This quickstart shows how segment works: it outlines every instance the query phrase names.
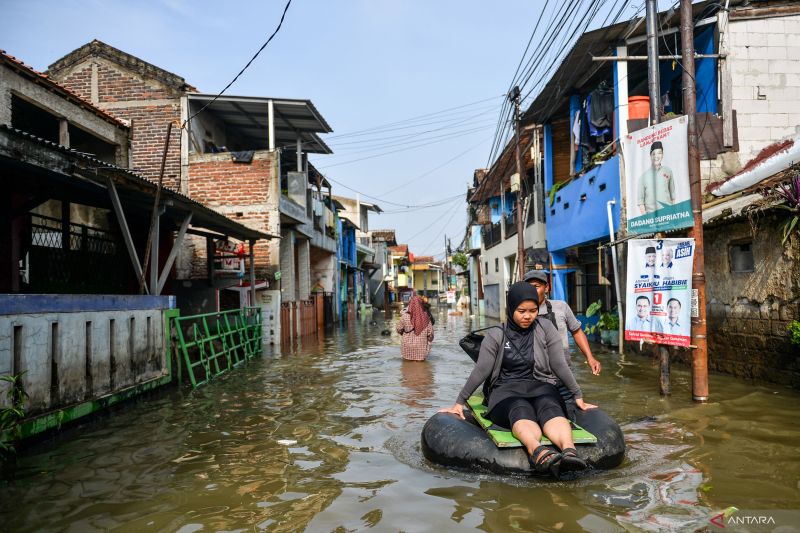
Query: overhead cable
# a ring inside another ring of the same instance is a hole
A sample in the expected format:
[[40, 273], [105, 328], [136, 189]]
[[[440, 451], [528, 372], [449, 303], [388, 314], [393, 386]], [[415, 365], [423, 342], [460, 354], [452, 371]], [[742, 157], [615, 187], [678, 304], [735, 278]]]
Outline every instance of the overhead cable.
[[199, 110], [184, 121], [180, 128], [183, 129], [191, 120], [202, 112], [217, 100], [227, 89], [231, 87], [266, 47], [280, 30], [284, 21], [287, 12], [292, 0], [288, 0], [285, 6], [279, 22], [276, 28], [266, 41], [240, 71], [212, 100], [207, 103]]

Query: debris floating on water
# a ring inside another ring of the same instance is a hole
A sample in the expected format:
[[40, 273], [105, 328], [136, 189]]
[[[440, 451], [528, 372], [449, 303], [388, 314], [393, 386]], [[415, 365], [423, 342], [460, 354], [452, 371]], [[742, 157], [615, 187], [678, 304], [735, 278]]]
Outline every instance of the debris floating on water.
[[281, 439], [276, 441], [277, 443], [282, 445], [289, 446], [297, 444], [296, 440], [285, 439]]

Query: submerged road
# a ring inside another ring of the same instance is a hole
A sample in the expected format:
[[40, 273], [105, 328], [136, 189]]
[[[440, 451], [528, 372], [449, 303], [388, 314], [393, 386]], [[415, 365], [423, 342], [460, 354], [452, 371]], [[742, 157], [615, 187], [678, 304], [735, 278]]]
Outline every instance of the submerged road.
[[779, 386], [753, 385], [725, 376], [711, 375], [711, 403], [692, 404], [688, 369], [672, 368], [673, 395], [666, 400], [659, 397], [657, 367], [646, 356], [621, 356], [595, 348], [604, 368], [601, 376], [593, 377], [585, 365], [578, 365], [575, 373], [588, 401], [599, 405], [622, 424], [629, 452], [621, 468], [565, 483], [453, 471], [428, 463], [421, 455], [419, 440], [422, 425], [439, 408], [451, 405], [473, 365], [456, 343], [471, 325], [468, 317], [446, 316], [444, 309], [437, 316], [432, 354], [424, 364], [401, 361], [398, 336], [382, 337], [379, 332], [390, 325], [358, 323], [277, 355], [267, 355], [198, 390], [175, 389], [141, 400], [22, 452], [15, 466], [0, 477], [0, 530], [7, 531], [301, 531], [442, 531], [690, 531], [711, 526], [709, 520], [725, 508], [781, 510], [800, 508], [800, 393]]

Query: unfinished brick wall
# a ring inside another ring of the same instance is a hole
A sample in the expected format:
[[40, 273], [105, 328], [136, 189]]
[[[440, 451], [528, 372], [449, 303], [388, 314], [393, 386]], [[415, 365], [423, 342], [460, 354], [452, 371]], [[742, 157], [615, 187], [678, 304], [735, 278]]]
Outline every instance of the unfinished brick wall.
[[142, 75], [105, 59], [88, 56], [81, 62], [67, 69], [53, 71], [52, 75], [58, 82], [89, 100], [93, 100], [97, 106], [118, 118], [130, 121], [132, 131], [131, 152], [132, 169], [146, 178], [157, 180], [159, 175], [167, 126], [171, 120], [174, 124], [165, 170], [164, 184], [172, 188], [178, 188], [180, 173], [180, 131], [177, 127], [180, 123], [180, 98], [184, 93], [182, 88], [174, 88], [156, 79]]
[[[276, 207], [277, 199], [272, 198], [275, 163], [274, 155], [265, 151], [256, 153], [251, 164], [233, 163], [229, 153], [192, 156], [189, 167], [189, 195], [194, 199], [253, 229], [272, 234], [276, 234], [278, 212]], [[256, 277], [262, 279], [271, 275], [277, 270], [277, 243], [265, 240], [258, 240], [254, 248]], [[195, 247], [192, 272], [204, 272], [206, 256], [204, 248]]]
[[[708, 369], [747, 379], [764, 380], [800, 389], [800, 350], [791, 344], [787, 328], [791, 321], [800, 319], [800, 240], [795, 237], [785, 244], [781, 244], [780, 215], [760, 214], [752, 223], [748, 220], [733, 221], [704, 229], [707, 313]], [[730, 257], [730, 245], [751, 239], [755, 266], [752, 272], [731, 272]], [[677, 361], [691, 366], [692, 352], [688, 350], [677, 350], [672, 353]], [[653, 349], [645, 347], [646, 354]]]

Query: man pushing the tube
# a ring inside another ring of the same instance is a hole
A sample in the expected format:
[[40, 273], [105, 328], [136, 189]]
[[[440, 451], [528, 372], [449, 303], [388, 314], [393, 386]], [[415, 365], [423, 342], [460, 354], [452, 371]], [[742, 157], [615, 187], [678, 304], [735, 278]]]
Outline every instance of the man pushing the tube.
[[[588, 339], [582, 329], [580, 323], [567, 303], [560, 300], [551, 300], [547, 298], [550, 287], [548, 274], [541, 270], [531, 270], [524, 275], [523, 280], [536, 288], [539, 299], [539, 317], [549, 319], [554, 325], [561, 335], [564, 354], [567, 364], [571, 364], [571, 359], [569, 347], [568, 331], [572, 334], [574, 341], [584, 356], [593, 374], [598, 376], [601, 371], [601, 364], [592, 354]], [[558, 389], [566, 400], [570, 399], [569, 391], [563, 385]]]

